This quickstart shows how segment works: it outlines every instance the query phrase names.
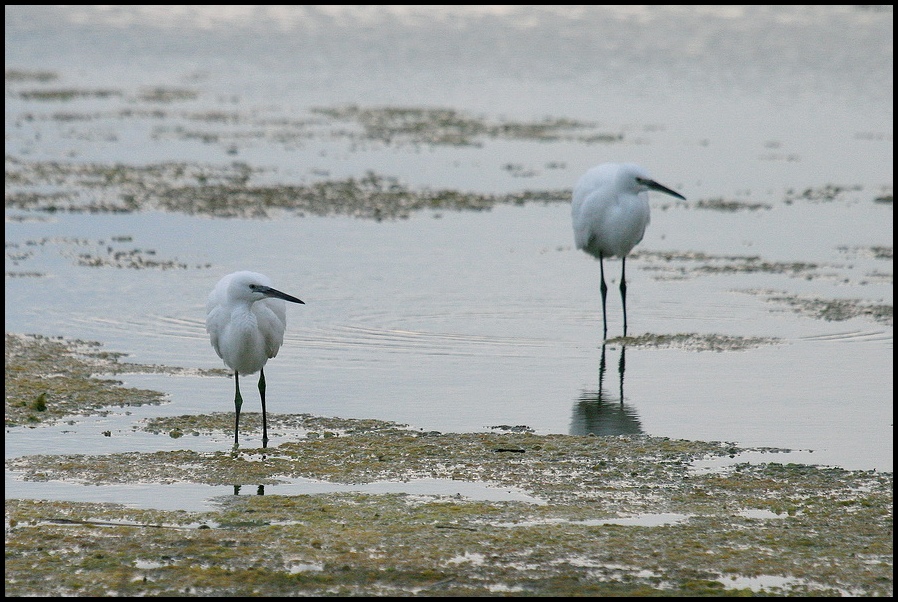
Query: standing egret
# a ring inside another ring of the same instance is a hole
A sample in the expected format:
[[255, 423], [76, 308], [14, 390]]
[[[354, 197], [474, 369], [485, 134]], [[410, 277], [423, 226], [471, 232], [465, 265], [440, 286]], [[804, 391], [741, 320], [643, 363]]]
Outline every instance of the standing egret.
[[227, 366], [234, 371], [236, 392], [235, 397], [235, 430], [234, 449], [238, 447], [239, 418], [243, 400], [239, 388], [239, 374], [249, 375], [260, 371], [258, 386], [261, 397], [263, 428], [263, 447], [267, 447], [268, 440], [266, 411], [264, 366], [269, 359], [276, 356], [283, 341], [286, 325], [286, 301], [303, 304], [301, 300], [273, 288], [271, 280], [265, 275], [249, 271], [239, 271], [224, 276], [208, 296], [206, 326], [212, 346]]
[[620, 288], [623, 310], [623, 335], [627, 335], [625, 263], [626, 256], [642, 239], [650, 218], [650, 209], [647, 190], [656, 190], [684, 200], [682, 195], [654, 181], [642, 167], [631, 163], [604, 163], [590, 169], [579, 180], [574, 189], [572, 199], [572, 220], [576, 247], [599, 259], [600, 267], [604, 338], [607, 338], [606, 296], [607, 288], [604, 277], [603, 258], [613, 256], [620, 257], [622, 261]]

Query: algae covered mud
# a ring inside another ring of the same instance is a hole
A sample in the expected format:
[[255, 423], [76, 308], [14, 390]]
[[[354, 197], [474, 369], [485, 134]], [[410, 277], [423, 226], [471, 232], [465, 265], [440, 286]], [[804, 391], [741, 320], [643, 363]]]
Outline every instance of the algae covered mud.
[[[729, 475], [690, 476], [684, 457], [700, 451], [689, 443], [655, 439], [610, 441], [594, 437], [548, 436], [443, 436], [433, 439], [397, 435], [349, 436], [334, 439], [327, 446], [299, 442], [322, 461], [337, 447], [344, 447], [337, 457], [390, 452], [391, 470], [429, 472], [418, 458], [406, 465], [405, 454], [416, 455], [422, 445], [433, 448], [430, 465], [447, 459], [476, 461], [478, 466], [452, 470], [460, 478], [478, 478], [481, 472], [528, 473], [535, 490], [553, 501], [540, 505], [517, 502], [484, 502], [452, 496], [347, 493], [291, 496], [243, 496], [223, 501], [220, 510], [205, 513], [138, 510], [107, 504], [6, 500], [6, 591], [8, 595], [551, 595], [835, 595], [888, 596], [892, 595], [891, 478], [885, 475], [789, 465], [737, 465]], [[628, 475], [621, 476], [613, 453], [626, 453]], [[577, 479], [582, 484], [573, 496], [558, 479]], [[497, 446], [519, 445], [522, 454], [497, 454]], [[292, 450], [274, 450], [276, 457], [292, 457]], [[190, 459], [215, 464], [215, 457]], [[657, 479], [660, 463], [667, 478]]]
[[[729, 444], [695, 442], [637, 435], [615, 437], [539, 435], [506, 425], [487, 433], [458, 434], [416, 431], [393, 423], [282, 415], [270, 417], [282, 443], [271, 448], [212, 452], [179, 451], [147, 453], [36, 455], [6, 460], [6, 467], [26, 480], [81, 483], [102, 486], [149, 484], [163, 497], [174, 482], [234, 486], [234, 492], [209, 511], [158, 510], [151, 501], [138, 508], [118, 504], [6, 499], [6, 595], [554, 595], [892, 595], [892, 474], [776, 463], [777, 450], [745, 450]], [[93, 400], [114, 398], [125, 407], [155, 401], [146, 394], [89, 373], [167, 369], [119, 363], [117, 356], [80, 343], [7, 335], [7, 416], [36, 425], [64, 404], [67, 413], [91, 412]], [[460, 492], [475, 482], [520, 493], [510, 500], [486, 500], [462, 494], [368, 493], [352, 489], [374, 482], [412, 483], [429, 479], [452, 481]], [[222, 412], [198, 421], [193, 415], [146, 421], [139, 428], [173, 438], [215, 430], [227, 440], [233, 416]], [[349, 490], [311, 495], [278, 495], [278, 484], [299, 478], [347, 485]], [[740, 453], [765, 451], [772, 461], [759, 464], [739, 462]], [[696, 465], [714, 459], [736, 459], [711, 470]], [[258, 414], [246, 422], [258, 431]], [[242, 487], [257, 495], [237, 495]]]

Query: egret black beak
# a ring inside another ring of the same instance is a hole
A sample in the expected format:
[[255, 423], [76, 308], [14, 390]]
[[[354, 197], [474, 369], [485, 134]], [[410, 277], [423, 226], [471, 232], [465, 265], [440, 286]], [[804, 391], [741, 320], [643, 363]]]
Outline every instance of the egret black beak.
[[273, 288], [265, 286], [255, 286], [254, 290], [268, 297], [278, 298], [295, 303], [303, 304], [305, 303], [301, 300], [288, 294]]
[[684, 196], [669, 188], [650, 179], [638, 178], [637, 176], [637, 181], [650, 189], [665, 193], [669, 195], [673, 196], [682, 200], [687, 200]]

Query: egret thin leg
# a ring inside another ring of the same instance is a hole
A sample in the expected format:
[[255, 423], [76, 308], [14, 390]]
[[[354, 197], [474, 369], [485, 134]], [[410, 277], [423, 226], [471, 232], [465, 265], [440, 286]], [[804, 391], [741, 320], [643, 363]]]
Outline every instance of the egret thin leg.
[[622, 300], [623, 316], [623, 336], [626, 337], [627, 335], [627, 322], [626, 299], [626, 294], [625, 265], [625, 256], [622, 259], [622, 268], [620, 288], [621, 296]]
[[260, 372], [260, 378], [258, 384], [258, 386], [261, 398], [263, 425], [263, 448], [267, 447], [268, 440], [267, 429], [267, 419], [265, 395], [266, 389], [266, 384], [264, 374], [264, 368]]
[[239, 388], [239, 374], [235, 370], [235, 387], [236, 391], [235, 398], [235, 432], [234, 447], [237, 448], [239, 442], [238, 438], [240, 413], [243, 401]]
[[603, 254], [599, 253], [600, 268], [601, 288], [600, 286], [602, 301], [603, 325], [603, 339], [607, 339], [607, 325], [606, 302], [607, 292], [608, 288], [605, 282], [603, 264]]

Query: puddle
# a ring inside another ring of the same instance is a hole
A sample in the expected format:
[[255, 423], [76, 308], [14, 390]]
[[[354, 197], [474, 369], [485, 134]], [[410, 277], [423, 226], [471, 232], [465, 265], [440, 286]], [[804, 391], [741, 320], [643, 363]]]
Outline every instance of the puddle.
[[94, 485], [61, 481], [34, 482], [21, 480], [14, 472], [6, 471], [5, 487], [9, 491], [15, 491], [15, 498], [26, 499], [121, 504], [134, 509], [182, 510], [188, 512], [201, 512], [217, 509], [225, 496], [268, 495], [287, 496], [353, 492], [375, 494], [402, 493], [423, 498], [486, 501], [514, 501], [541, 505], [546, 502], [515, 488], [491, 486], [485, 483], [440, 479], [414, 479], [406, 481], [382, 481], [353, 485], [334, 483], [319, 480], [296, 478], [281, 483], [256, 486], [214, 486], [191, 483], [157, 484], [118, 484]]

